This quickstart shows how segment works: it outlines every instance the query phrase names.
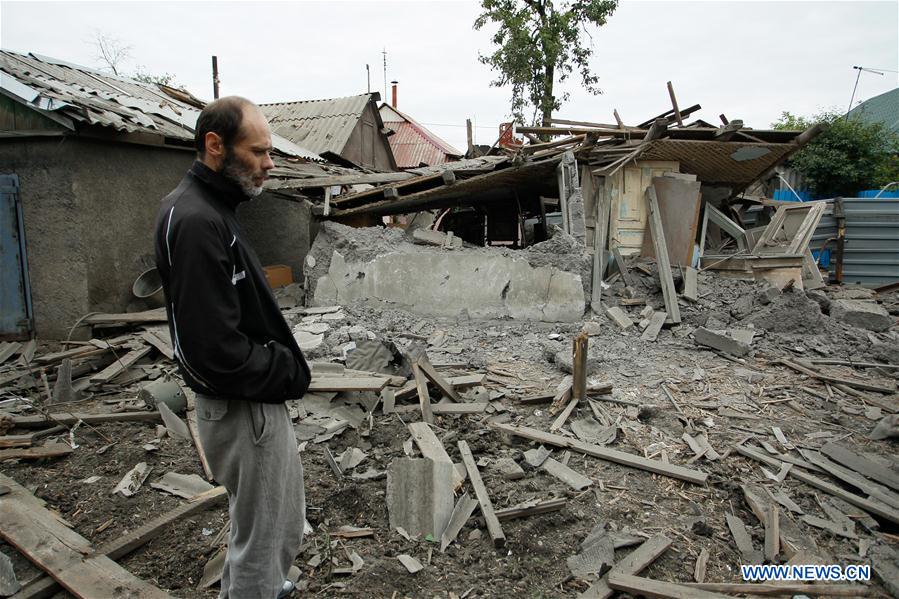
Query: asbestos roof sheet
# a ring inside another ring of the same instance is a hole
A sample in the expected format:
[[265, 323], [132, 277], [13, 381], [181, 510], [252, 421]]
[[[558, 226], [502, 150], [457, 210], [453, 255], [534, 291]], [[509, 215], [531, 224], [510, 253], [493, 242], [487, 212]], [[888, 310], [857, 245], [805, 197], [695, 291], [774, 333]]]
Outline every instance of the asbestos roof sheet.
[[377, 93], [332, 99], [300, 101], [260, 105], [268, 120], [274, 132], [319, 154], [329, 152], [336, 155], [340, 155], [347, 143], [366, 106], [377, 97]]
[[[127, 133], [147, 133], [184, 141], [193, 141], [196, 122], [200, 112], [197, 107], [168, 94], [159, 86], [105, 73], [59, 60], [32, 54], [25, 55], [3, 50], [0, 54], [0, 92], [30, 108], [59, 121], [65, 121], [71, 129], [77, 123], [107, 127]], [[273, 135], [273, 146], [286, 155], [322, 162], [322, 157], [296, 144]], [[181, 96], [190, 95], [180, 91]]]
[[393, 130], [394, 134], [387, 138], [394, 154], [398, 168], [417, 168], [423, 165], [434, 166], [462, 157], [462, 153], [445, 142], [429, 130], [407, 115], [384, 103], [380, 109], [381, 116], [386, 128]]

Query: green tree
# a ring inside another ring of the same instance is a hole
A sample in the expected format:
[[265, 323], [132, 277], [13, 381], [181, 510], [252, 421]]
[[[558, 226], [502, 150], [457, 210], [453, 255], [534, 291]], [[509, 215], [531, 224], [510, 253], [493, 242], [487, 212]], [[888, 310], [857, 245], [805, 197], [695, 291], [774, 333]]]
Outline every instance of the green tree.
[[790, 158], [789, 164], [803, 175], [811, 191], [821, 197], [851, 196], [862, 190], [881, 187], [887, 183], [899, 180], [899, 136], [887, 129], [883, 124], [867, 122], [854, 115], [847, 117], [834, 111], [826, 111], [809, 118], [783, 112], [781, 118], [771, 126], [775, 129], [790, 130], [802, 130], [818, 123], [825, 123], [829, 127], [805, 147]]
[[179, 87], [173, 74], [167, 72], [161, 75], [153, 75], [147, 72], [143, 66], [139, 66], [131, 78], [144, 83], [162, 85], [175, 88]]
[[565, 81], [576, 70], [585, 89], [593, 94], [602, 93], [597, 86], [599, 78], [591, 70], [589, 60], [593, 54], [592, 43], [588, 26], [603, 26], [619, 4], [617, 0], [571, 0], [481, 0], [482, 13], [475, 19], [474, 28], [479, 30], [488, 23], [496, 23], [499, 27], [491, 39], [496, 48], [490, 55], [479, 54], [479, 60], [498, 73], [498, 77], [490, 84], [495, 87], [512, 86], [511, 106], [514, 117], [524, 123], [524, 109], [530, 105], [534, 110], [532, 122], [540, 115], [542, 124], [548, 126], [553, 113], [570, 97], [568, 91], [559, 96], [554, 93], [555, 86]]

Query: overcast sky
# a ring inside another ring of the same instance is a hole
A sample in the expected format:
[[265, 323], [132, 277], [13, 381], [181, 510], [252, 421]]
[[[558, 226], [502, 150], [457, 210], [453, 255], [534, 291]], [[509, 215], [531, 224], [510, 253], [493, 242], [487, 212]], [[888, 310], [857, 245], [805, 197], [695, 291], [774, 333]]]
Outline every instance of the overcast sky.
[[[4, 49], [41, 54], [99, 68], [94, 39], [98, 31], [131, 47], [124, 70], [174, 74], [177, 83], [203, 99], [212, 99], [210, 56], [218, 55], [222, 94], [241, 94], [259, 103], [346, 96], [366, 92], [366, 62], [371, 67], [371, 90], [384, 92], [383, 49], [387, 51], [387, 80], [399, 80], [399, 107], [464, 152], [466, 117], [476, 121], [476, 142], [490, 144], [496, 139], [497, 124], [509, 118], [509, 90], [490, 87], [492, 72], [478, 61], [478, 53], [490, 50], [490, 31], [473, 31], [479, 2], [0, 2], [0, 43]], [[666, 82], [672, 80], [681, 107], [699, 103], [704, 109], [692, 116], [717, 123], [720, 113], [756, 128], [767, 128], [784, 110], [807, 116], [826, 108], [847, 109], [857, 73], [852, 65], [886, 70], [883, 75], [862, 72], [855, 103], [895, 88], [899, 79], [899, 2], [650, 2], [623, 0], [605, 27], [591, 30], [595, 52], [592, 63], [604, 94], [592, 97], [570, 81], [571, 99], [556, 116], [576, 120], [610, 122], [614, 107], [628, 125], [638, 123], [670, 108]]]

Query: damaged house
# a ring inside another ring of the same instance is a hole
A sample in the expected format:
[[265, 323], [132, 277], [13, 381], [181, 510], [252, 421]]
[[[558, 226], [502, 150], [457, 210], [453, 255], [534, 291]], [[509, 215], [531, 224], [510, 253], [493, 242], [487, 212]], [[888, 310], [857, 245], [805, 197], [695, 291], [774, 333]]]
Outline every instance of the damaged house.
[[273, 132], [336, 163], [352, 167], [368, 168], [380, 172], [397, 171], [397, 165], [387, 139], [388, 131], [385, 127], [378, 109], [379, 93], [375, 92], [342, 98], [286, 102], [260, 105], [270, 124]]
[[[390, 229], [356, 230], [325, 222], [312, 250], [314, 265], [307, 262], [307, 299], [323, 304], [371, 299], [431, 314], [578, 321], [587, 306], [599, 307], [605, 272], [625, 274], [624, 260], [655, 259], [662, 274], [672, 266], [690, 271], [705, 266], [736, 277], [782, 279], [793, 275], [801, 287], [800, 271], [811, 277], [818, 272], [808, 261], [808, 236], [787, 254], [773, 248], [757, 254], [722, 257], [717, 254], [731, 246], [743, 250], [747, 243], [729, 205], [754, 181], [771, 170], [817, 134], [818, 128], [804, 133], [748, 129], [738, 120], [716, 127], [702, 121], [686, 124], [683, 120], [700, 106], [681, 111], [673, 110], [633, 127], [557, 120], [552, 127], [519, 127], [516, 131], [532, 140], [527, 146], [506, 135], [495, 155], [411, 171], [416, 177], [331, 198], [327, 219], [335, 222], [368, 227], [401, 215], [415, 223], [425, 221], [425, 231], [418, 227], [404, 235]], [[678, 322], [673, 280], [659, 279], [670, 311], [668, 322]], [[790, 217], [790, 236], [803, 224], [807, 234], [818, 223]], [[541, 143], [537, 134], [553, 140]]]
[[[36, 334], [45, 338], [65, 338], [82, 315], [94, 312], [117, 312], [154, 306], [133, 296], [132, 283], [153, 265], [152, 232], [159, 201], [175, 187], [194, 159], [194, 125], [204, 103], [185, 91], [114, 76], [48, 57], [4, 51], [0, 54], [0, 155], [3, 207], [2, 246], [17, 249], [3, 254], [4, 282], [2, 336], [24, 339]], [[326, 163], [319, 155], [278, 135], [273, 136], [276, 166], [261, 197], [240, 207], [240, 218], [263, 263], [289, 266], [295, 279], [301, 275], [302, 259], [311, 239], [311, 205], [301, 198], [280, 193], [282, 182], [357, 174], [357, 170]], [[358, 104], [378, 120], [373, 98]], [[377, 159], [392, 169], [392, 156]]]

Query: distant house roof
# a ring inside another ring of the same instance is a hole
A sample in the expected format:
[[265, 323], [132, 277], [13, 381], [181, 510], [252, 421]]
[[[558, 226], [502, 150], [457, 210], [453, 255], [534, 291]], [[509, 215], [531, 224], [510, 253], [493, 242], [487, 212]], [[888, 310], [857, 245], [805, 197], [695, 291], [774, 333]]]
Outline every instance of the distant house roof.
[[[34, 54], [25, 55], [0, 49], [0, 93], [50, 119], [73, 133], [85, 126], [101, 126], [127, 133], [145, 133], [179, 141], [182, 146], [192, 146], [196, 121], [205, 102], [196, 98], [186, 91], [112, 75], [64, 61]], [[313, 161], [323, 161], [322, 157], [288, 140], [273, 134], [273, 146], [286, 155]]]
[[344, 149], [365, 108], [369, 103], [380, 99], [379, 93], [373, 93], [333, 99], [312, 100], [267, 104], [260, 105], [274, 132], [319, 154], [329, 153], [340, 155]]
[[434, 166], [460, 158], [462, 154], [425, 127], [404, 113], [387, 104], [382, 104], [380, 108], [381, 117], [386, 127], [395, 131], [388, 139], [397, 163], [397, 167], [402, 169], [419, 167], [423, 165]]
[[889, 130], [895, 133], [899, 133], [899, 87], [869, 99], [855, 107], [849, 112], [850, 116], [855, 115], [870, 123], [882, 123]]

